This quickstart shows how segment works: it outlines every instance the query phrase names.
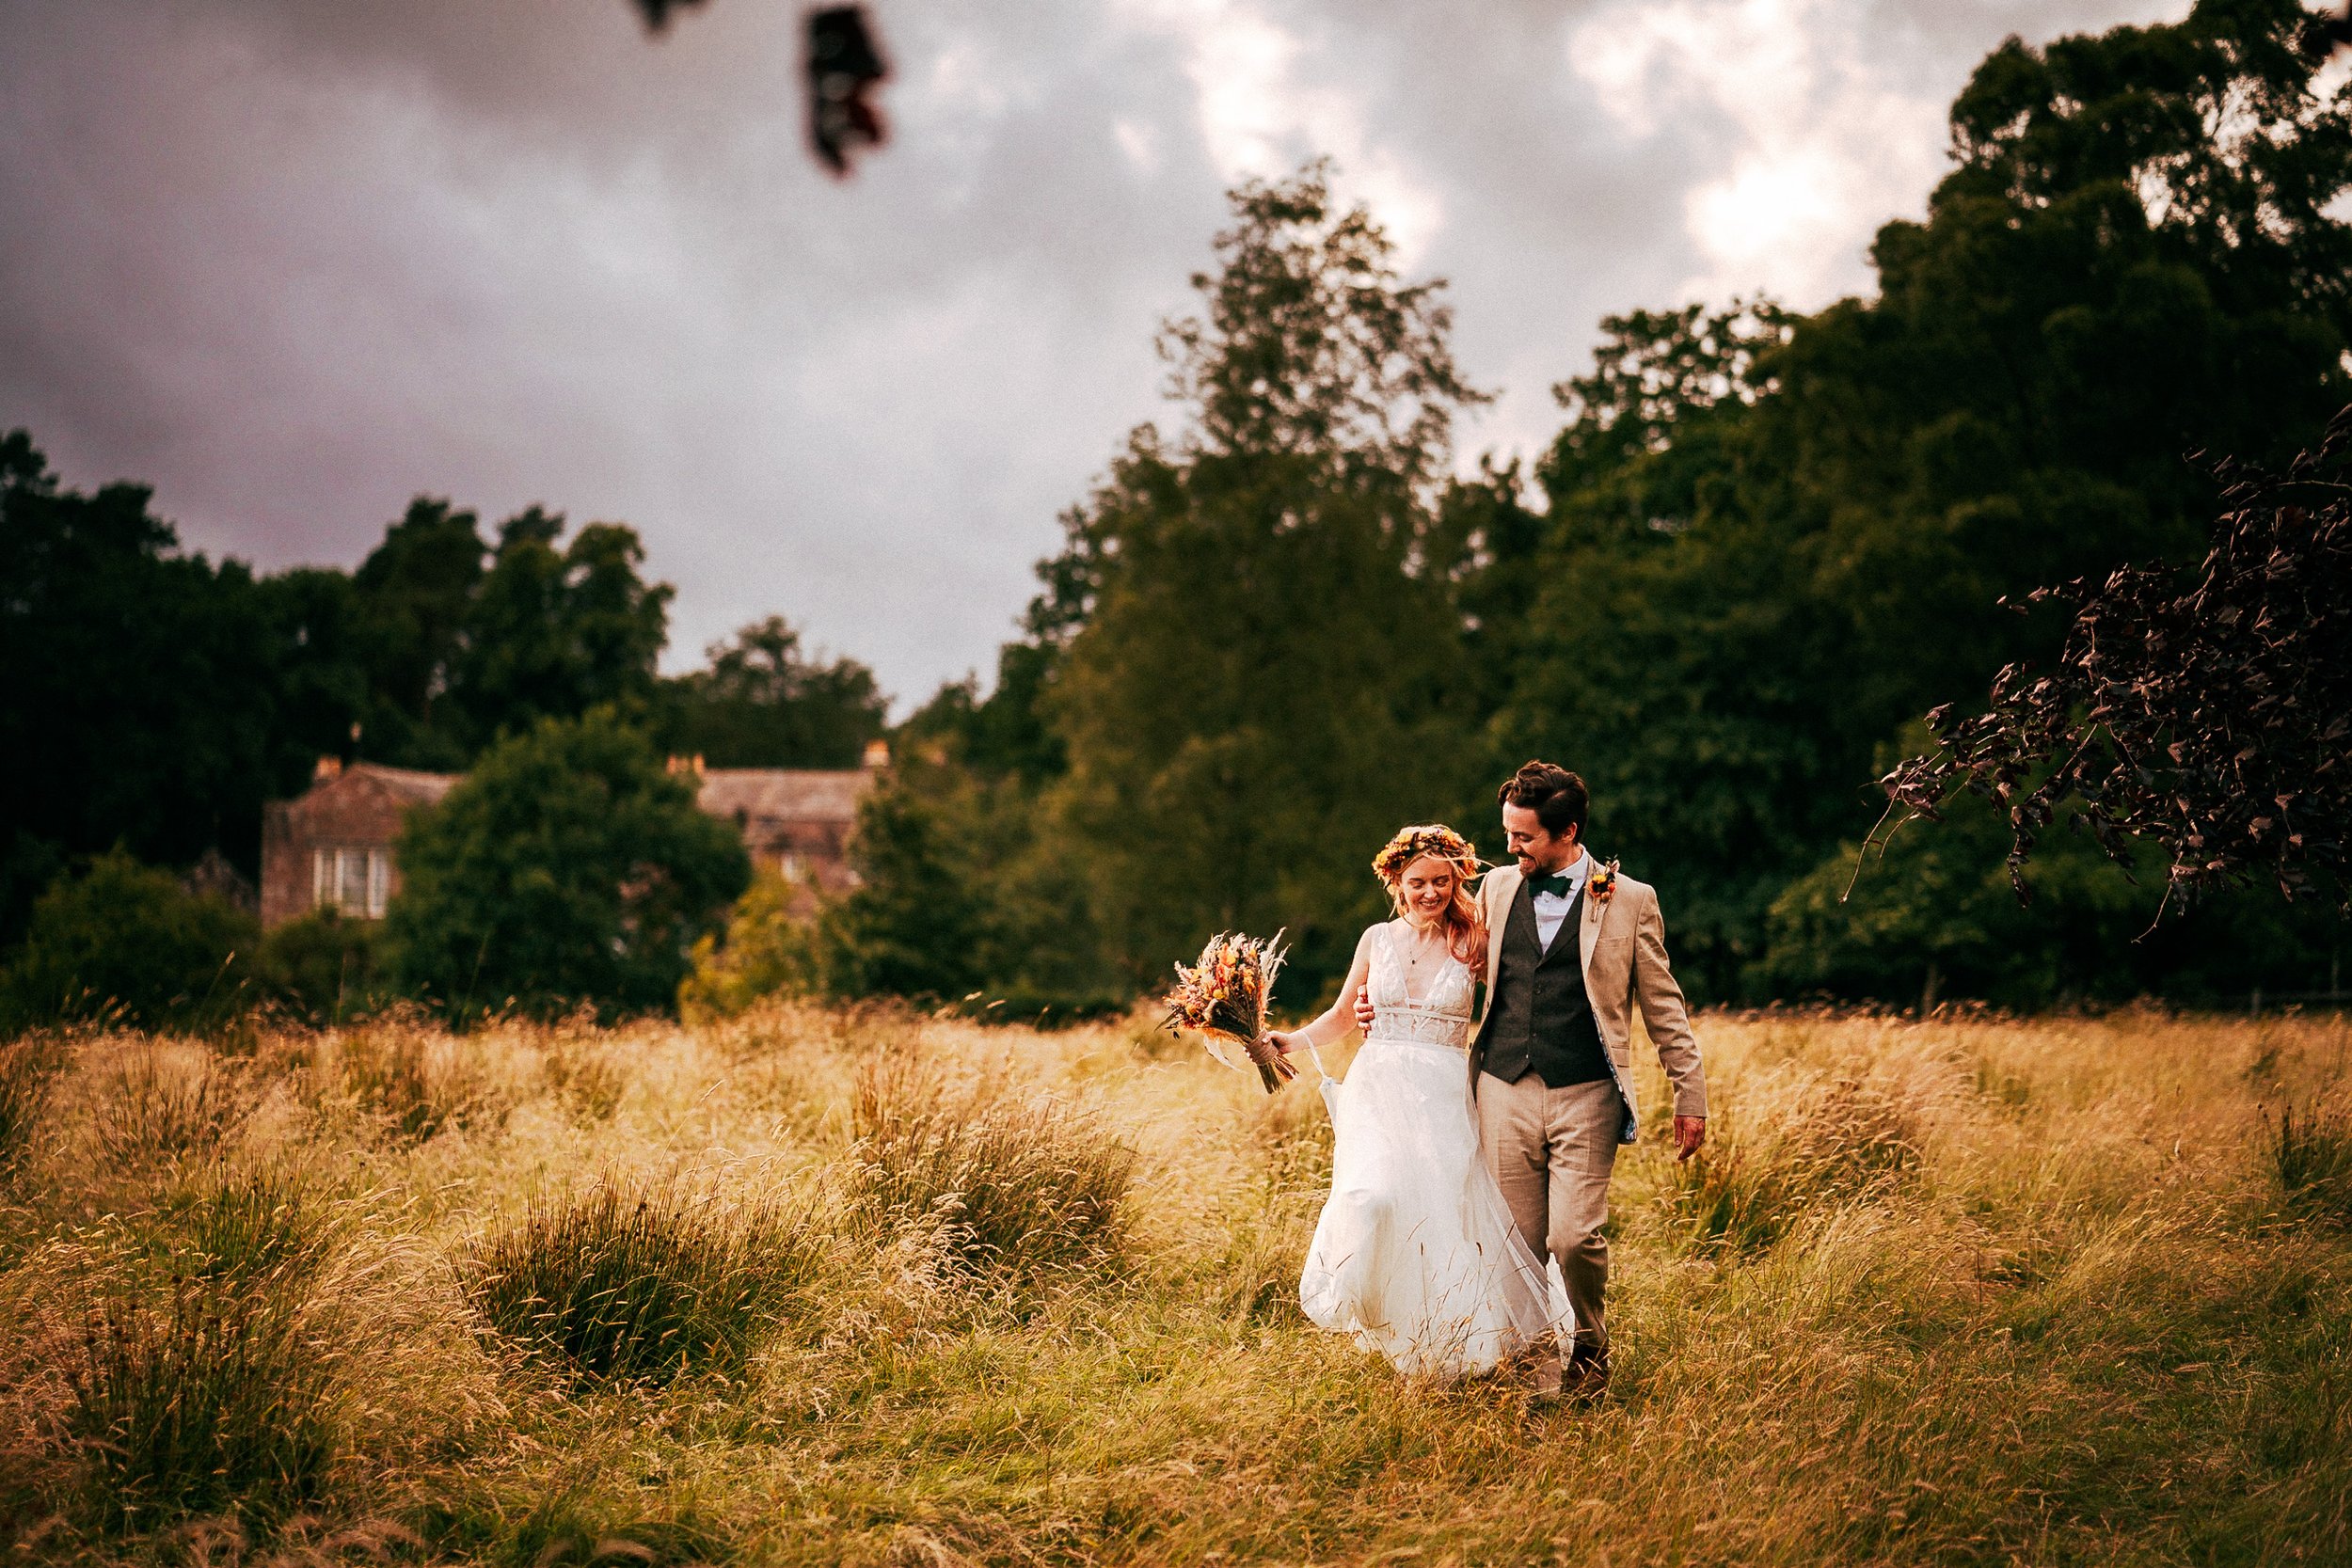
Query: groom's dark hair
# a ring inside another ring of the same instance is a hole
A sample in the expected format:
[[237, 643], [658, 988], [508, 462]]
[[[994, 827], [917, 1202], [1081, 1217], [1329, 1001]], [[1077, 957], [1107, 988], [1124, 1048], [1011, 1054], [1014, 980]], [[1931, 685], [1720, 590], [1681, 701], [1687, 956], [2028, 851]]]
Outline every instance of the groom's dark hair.
[[1498, 790], [1498, 802], [1534, 810], [1545, 831], [1558, 837], [1574, 829], [1581, 837], [1590, 802], [1586, 785], [1578, 774], [1555, 764], [1532, 760], [1522, 765]]

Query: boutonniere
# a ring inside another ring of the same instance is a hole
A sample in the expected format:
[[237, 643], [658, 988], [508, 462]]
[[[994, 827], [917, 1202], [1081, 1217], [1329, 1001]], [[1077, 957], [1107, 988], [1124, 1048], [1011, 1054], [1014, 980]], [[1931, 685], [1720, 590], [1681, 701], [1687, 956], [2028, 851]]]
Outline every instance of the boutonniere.
[[1613, 895], [1619, 863], [1612, 860], [1595, 870], [1589, 879], [1586, 889], [1588, 899], [1597, 907], [1606, 905]]

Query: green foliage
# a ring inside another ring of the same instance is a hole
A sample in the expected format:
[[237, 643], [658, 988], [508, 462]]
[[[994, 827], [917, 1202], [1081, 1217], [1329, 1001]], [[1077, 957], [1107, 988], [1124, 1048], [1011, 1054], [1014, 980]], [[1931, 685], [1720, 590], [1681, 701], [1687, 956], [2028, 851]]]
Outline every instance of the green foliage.
[[800, 634], [781, 617], [771, 616], [740, 629], [733, 641], [710, 644], [707, 668], [664, 683], [662, 736], [669, 752], [700, 757], [712, 768], [849, 768], [859, 765], [867, 743], [882, 736], [887, 705], [868, 668], [851, 659], [813, 660], [802, 654]]
[[2329, 212], [2352, 182], [2352, 99], [2312, 95], [2313, 66], [2288, 47], [2301, 12], [2291, 4], [2205, 0], [2186, 22], [1999, 50], [1982, 65], [1952, 111], [1958, 165], [1932, 195], [1926, 222], [1888, 224], [1874, 246], [1881, 291], [1803, 319], [1671, 312], [1614, 319], [1597, 375], [1568, 388], [1573, 421], [1544, 467], [1554, 531], [1534, 567], [1544, 581], [1518, 654], [1527, 676], [1497, 724], [1515, 750], [1558, 756], [1593, 783], [1596, 841], [1660, 884], [1684, 968], [1703, 995], [1736, 995], [1760, 955], [1779, 892], [1877, 815], [1862, 790], [1889, 737], [1931, 705], [1980, 689], [2002, 664], [2054, 648], [2054, 621], [2004, 613], [2001, 596], [2137, 560], [2193, 552], [2216, 499], [2186, 451], [2276, 456], [2308, 443], [2348, 390], [2340, 357], [2352, 335], [2352, 229]]
[[849, 1000], [887, 995], [954, 1003], [972, 1016], [1008, 1021], [1068, 1021], [1122, 1010], [1117, 977], [1104, 972], [1101, 945], [1084, 935], [1082, 868], [1041, 830], [1035, 794], [1021, 779], [924, 759], [928, 742], [913, 748], [863, 807], [849, 850], [859, 885], [829, 899], [773, 874], [758, 877], [731, 912], [723, 937], [700, 941], [679, 1003], [691, 1016], [736, 1016], [762, 997], [787, 992]]
[[223, 901], [190, 894], [167, 872], [141, 864], [119, 848], [54, 881], [35, 905], [26, 940], [0, 971], [0, 1028], [18, 1029], [68, 1020], [112, 1016], [147, 1027], [194, 1026], [215, 1022], [242, 1001], [244, 964], [260, 939], [255, 920]]
[[1042, 698], [1059, 660], [1059, 647], [1039, 625], [1034, 609], [1030, 617], [1031, 633], [1041, 640], [1009, 642], [1000, 649], [996, 682], [986, 698], [979, 697], [977, 677], [946, 684], [899, 729], [902, 748], [936, 748], [942, 758], [988, 780], [1010, 778], [1032, 790], [1067, 770], [1067, 751], [1042, 708]]
[[612, 523], [588, 524], [558, 549], [564, 519], [533, 507], [501, 524], [497, 549], [468, 610], [465, 634], [448, 666], [449, 729], [470, 755], [503, 735], [518, 734], [546, 719], [577, 719], [602, 705], [638, 713], [648, 710], [655, 692], [655, 661], [665, 641], [667, 605], [675, 592], [666, 584], [646, 585], [636, 574], [644, 551], [633, 530]]
[[485, 573], [487, 551], [475, 513], [454, 510], [448, 500], [418, 497], [350, 578], [357, 625], [346, 645], [323, 649], [319, 660], [330, 664], [346, 659], [356, 664], [366, 699], [351, 718], [361, 724], [360, 753], [376, 760], [426, 768], [462, 767], [466, 755], [439, 700], [453, 683], [458, 657], [468, 639], [473, 608]]
[[946, 1256], [964, 1270], [1026, 1275], [1098, 1266], [1116, 1259], [1124, 1244], [1136, 1152], [1068, 1107], [1028, 1102], [997, 1093], [957, 1093], [914, 1064], [871, 1066], [858, 1080], [851, 1127], [858, 1141], [854, 1180], [862, 1207], [889, 1225], [926, 1227]]
[[764, 997], [786, 992], [813, 992], [818, 990], [813, 920], [803, 907], [812, 896], [802, 885], [772, 872], [759, 872], [732, 909], [723, 935], [704, 936], [694, 946], [692, 971], [680, 987], [680, 1009], [689, 1017], [735, 1017]]
[[466, 1017], [509, 1002], [532, 1013], [557, 1014], [582, 1003], [620, 1013], [673, 1006], [694, 941], [717, 927], [727, 904], [749, 881], [749, 861], [734, 830], [698, 811], [691, 784], [667, 773], [644, 737], [606, 708], [578, 720], [545, 720], [530, 732], [501, 742], [438, 805], [412, 816], [397, 848], [405, 885], [387, 914], [387, 964], [403, 988]]
[[844, 999], [881, 995], [953, 1000], [971, 990], [980, 973], [983, 906], [932, 802], [919, 783], [899, 773], [863, 799], [850, 848], [860, 885], [824, 906], [815, 931], [817, 982], [823, 992]]
[[1954, 812], [1951, 833], [1903, 832], [1878, 855], [1846, 844], [1782, 893], [1772, 907], [1758, 990], [1780, 996], [1817, 992], [1931, 1004], [1939, 992], [2020, 1005], [2054, 997], [2109, 998], [2135, 993], [2137, 967], [2117, 960], [2153, 922], [2159, 893], [2135, 885], [2081, 833], [2054, 834], [2036, 872], [2034, 904], [2021, 907], [2010, 888], [2004, 861], [2007, 836], [1991, 809], [1973, 805]]
[[356, 755], [404, 766], [461, 770], [491, 741], [549, 717], [575, 718], [602, 704], [648, 712], [656, 693], [655, 661], [665, 640], [670, 587], [642, 580], [643, 546], [632, 530], [614, 523], [587, 524], [564, 543], [564, 518], [533, 506], [500, 524], [495, 548], [483, 538], [477, 515], [420, 496], [355, 573], [296, 570], [262, 585], [277, 612], [289, 723], [316, 754]]
[[375, 922], [345, 917], [329, 905], [283, 923], [261, 934], [249, 971], [254, 993], [304, 1022], [326, 1025], [361, 1016], [391, 1000], [379, 954], [381, 928]]
[[355, 573], [303, 567], [258, 581], [245, 564], [180, 552], [172, 526], [150, 515], [147, 487], [114, 483], [90, 496], [61, 489], [25, 431], [0, 437], [0, 580], [9, 584], [8, 613], [0, 616], [0, 665], [10, 672], [11, 699], [0, 715], [0, 753], [43, 759], [0, 779], [0, 944], [21, 937], [35, 895], [71, 861], [118, 846], [149, 862], [183, 865], [215, 847], [250, 876], [257, 864], [262, 803], [296, 793], [322, 754], [458, 769], [499, 735], [610, 702], [650, 712], [671, 589], [641, 580], [642, 545], [625, 526], [590, 524], [559, 547], [562, 520], [534, 508], [506, 521], [492, 551], [472, 514], [421, 497]]
[[183, 1281], [162, 1310], [122, 1296], [93, 1303], [66, 1375], [72, 1392], [65, 1425], [85, 1459], [87, 1505], [103, 1525], [123, 1533], [145, 1532], [191, 1514], [226, 1514], [275, 1521], [318, 1500], [326, 1489], [341, 1448], [340, 1402], [330, 1364], [288, 1290], [256, 1290], [242, 1280], [215, 1284]]
[[1954, 804], [1943, 825], [1906, 827], [1877, 851], [1843, 844], [1780, 894], [1768, 914], [1766, 948], [1750, 977], [1750, 990], [1776, 996], [1827, 995], [1929, 1005], [1941, 996], [1962, 996], [2025, 1007], [2058, 1000], [2117, 1001], [2156, 992], [2194, 1002], [2219, 1000], [2259, 985], [2289, 990], [2326, 972], [2344, 931], [2330, 911], [2309, 900], [2292, 908], [2261, 892], [2174, 900], [2184, 906], [2158, 919], [2165, 881], [2161, 854], [2149, 852], [2134, 873], [2113, 863], [2071, 818], [2045, 837], [2029, 871], [2032, 902], [2020, 905], [2008, 876], [2009, 828], [1997, 810], [1972, 796]]
[[776, 1210], [766, 1206], [729, 1211], [711, 1197], [675, 1185], [607, 1179], [580, 1197], [534, 1199], [519, 1225], [474, 1245], [469, 1262], [469, 1291], [491, 1326], [558, 1363], [576, 1378], [666, 1381], [685, 1371], [739, 1366], [803, 1283], [808, 1260]]

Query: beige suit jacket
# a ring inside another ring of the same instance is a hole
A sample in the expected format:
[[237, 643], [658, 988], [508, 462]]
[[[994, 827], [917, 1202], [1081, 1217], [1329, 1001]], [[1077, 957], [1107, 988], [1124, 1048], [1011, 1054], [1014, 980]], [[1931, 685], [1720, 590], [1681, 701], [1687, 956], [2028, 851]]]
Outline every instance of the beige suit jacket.
[[[1706, 1117], [1706, 1090], [1700, 1048], [1691, 1029], [1685, 999], [1671, 971], [1656, 892], [1650, 885], [1619, 874], [1613, 895], [1605, 904], [1585, 896], [1577, 933], [1590, 1004], [1631, 1123], [1637, 1119], [1630, 1073], [1630, 1040], [1633, 1011], [1638, 1008], [1672, 1088], [1676, 1116]], [[1488, 934], [1486, 986], [1472, 1046], [1470, 1068], [1473, 1088], [1483, 1063], [1483, 1031], [1494, 999], [1493, 976], [1499, 972], [1504, 927], [1524, 876], [1515, 865], [1504, 865], [1486, 874], [1478, 894]]]

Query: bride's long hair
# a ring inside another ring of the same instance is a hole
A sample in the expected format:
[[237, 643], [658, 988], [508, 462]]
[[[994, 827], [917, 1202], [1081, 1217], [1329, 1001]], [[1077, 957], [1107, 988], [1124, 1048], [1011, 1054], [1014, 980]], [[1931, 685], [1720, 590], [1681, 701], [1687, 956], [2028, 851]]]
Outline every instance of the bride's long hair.
[[1402, 889], [1405, 870], [1420, 858], [1432, 857], [1448, 863], [1457, 874], [1454, 895], [1442, 917], [1441, 927], [1449, 952], [1478, 974], [1483, 974], [1486, 957], [1486, 934], [1479, 906], [1469, 886], [1486, 869], [1470, 842], [1443, 823], [1407, 826], [1398, 832], [1373, 860], [1372, 866], [1389, 891], [1393, 910], [1400, 918], [1408, 918]]

